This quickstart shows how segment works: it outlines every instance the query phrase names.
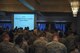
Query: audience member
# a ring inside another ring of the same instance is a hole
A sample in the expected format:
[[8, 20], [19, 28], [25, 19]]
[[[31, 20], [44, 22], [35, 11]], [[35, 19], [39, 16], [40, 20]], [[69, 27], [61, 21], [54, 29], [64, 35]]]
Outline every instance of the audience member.
[[0, 28], [0, 53], [80, 53], [80, 36], [75, 34], [72, 32], [69, 33], [67, 37], [66, 35], [65, 37], [63, 36], [67, 34], [61, 35], [63, 34], [57, 33], [60, 31], [55, 30], [51, 30], [51, 32], [46, 30], [47, 31], [41, 31], [37, 29], [31, 30], [30, 32], [29, 27], [25, 27], [25, 29], [21, 28], [17, 28], [17, 26], [15, 29], [11, 30], [3, 30], [3, 28]]
[[39, 36], [41, 37], [39, 37], [35, 40], [33, 46], [34, 44], [34, 47], [35, 53], [46, 53], [46, 48], [47, 50], [46, 45], [48, 42], [46, 40], [44, 33], [43, 33]]
[[65, 45], [59, 42], [59, 36], [58, 35], [54, 35], [53, 38], [52, 42], [48, 43], [47, 46], [47, 53], [67, 53], [67, 49]]
[[18, 51], [14, 45], [14, 44], [10, 42], [10, 38], [8, 33], [6, 32], [5, 31], [2, 35], [2, 42], [0, 44], [0, 53], [18, 53]]

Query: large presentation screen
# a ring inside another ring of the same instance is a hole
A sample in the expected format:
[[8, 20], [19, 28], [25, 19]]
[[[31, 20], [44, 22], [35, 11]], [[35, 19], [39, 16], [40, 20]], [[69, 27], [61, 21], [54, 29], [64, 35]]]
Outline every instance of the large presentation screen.
[[24, 30], [25, 27], [29, 27], [29, 30], [33, 30], [34, 28], [34, 14], [14, 14], [14, 29], [16, 27], [20, 28], [21, 26]]

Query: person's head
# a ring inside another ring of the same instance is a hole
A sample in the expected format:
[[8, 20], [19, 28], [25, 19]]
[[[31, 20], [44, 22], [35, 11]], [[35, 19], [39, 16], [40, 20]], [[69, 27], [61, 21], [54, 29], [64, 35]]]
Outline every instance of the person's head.
[[23, 42], [23, 35], [21, 34], [19, 34], [17, 38], [15, 40], [15, 44], [17, 45], [21, 45]]
[[2, 35], [2, 39], [3, 41], [7, 41], [7, 43], [10, 39], [10, 37], [8, 33], [6, 32], [5, 31]]
[[40, 40], [46, 40], [46, 38], [44, 37], [39, 37]]
[[53, 36], [53, 41], [59, 41], [59, 34], [58, 33], [54, 33]]
[[29, 30], [29, 27], [25, 27], [25, 30]]
[[30, 31], [26, 30], [23, 30], [23, 33], [28, 33]]
[[46, 37], [46, 32], [42, 32], [39, 36], [40, 37]]
[[36, 29], [35, 27], [34, 32], [37, 32], [37, 28]]

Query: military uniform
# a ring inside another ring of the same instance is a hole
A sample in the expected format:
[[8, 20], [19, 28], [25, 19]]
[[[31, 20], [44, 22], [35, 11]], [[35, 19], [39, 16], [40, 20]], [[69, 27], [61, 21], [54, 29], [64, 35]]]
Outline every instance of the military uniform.
[[35, 41], [33, 45], [34, 45], [34, 47], [35, 53], [46, 53], [46, 47], [47, 41], [45, 40], [41, 40], [39, 39]]
[[46, 38], [49, 43], [50, 41], [51, 43], [52, 39], [53, 34], [49, 32], [46, 32]]
[[28, 42], [24, 40], [22, 45], [21, 48], [26, 52], [24, 53], [28, 53], [29, 47], [28, 43], [26, 43]]
[[19, 53], [25, 53], [25, 52], [21, 47], [20, 49], [19, 45], [16, 45], [16, 47]]
[[0, 53], [18, 53], [18, 51], [14, 45], [13, 43], [7, 42], [1, 42], [0, 45]]
[[48, 43], [46, 47], [47, 47], [47, 53], [67, 53], [67, 49], [64, 44], [58, 42], [52, 41], [53, 42]]

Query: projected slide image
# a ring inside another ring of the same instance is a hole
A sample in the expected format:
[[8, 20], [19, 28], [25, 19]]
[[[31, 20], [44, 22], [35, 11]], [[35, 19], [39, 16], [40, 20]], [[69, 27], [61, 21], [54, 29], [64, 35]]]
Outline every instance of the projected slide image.
[[14, 14], [14, 29], [17, 25], [18, 28], [23, 27], [23, 28], [28, 27], [29, 27], [29, 30], [33, 30], [34, 28], [34, 14]]

